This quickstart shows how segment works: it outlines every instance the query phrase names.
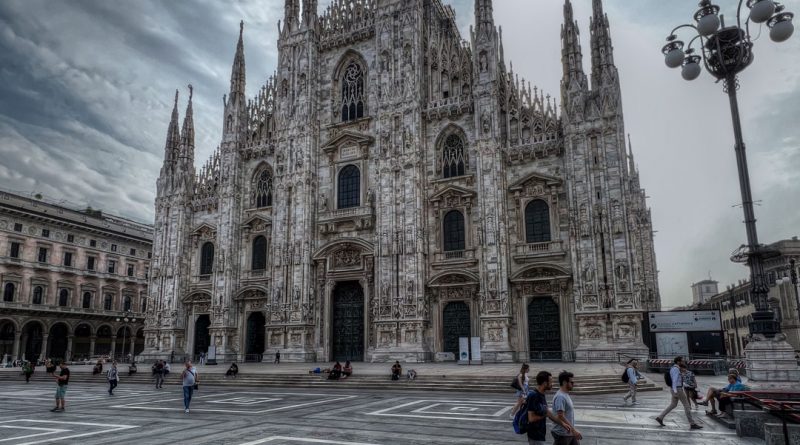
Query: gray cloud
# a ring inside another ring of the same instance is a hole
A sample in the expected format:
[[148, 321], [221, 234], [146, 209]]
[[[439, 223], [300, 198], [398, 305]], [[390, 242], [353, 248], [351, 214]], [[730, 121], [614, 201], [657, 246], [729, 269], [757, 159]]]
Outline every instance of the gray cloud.
[[[282, 17], [282, 0], [195, 1], [171, 2], [148, 0], [121, 3], [98, 0], [49, 1], [45, 0], [4, 0], [0, 6], [0, 187], [38, 193], [145, 221], [152, 220], [154, 192], [175, 88], [181, 89], [183, 108], [187, 83], [194, 85], [198, 164], [211, 154], [219, 141], [222, 114], [221, 97], [227, 90], [239, 20], [244, 19], [249, 94], [253, 94], [275, 68], [277, 21]], [[729, 253], [744, 240], [735, 166], [730, 118], [726, 98], [706, 73], [694, 83], [685, 83], [677, 72], [666, 69], [659, 51], [665, 36], [674, 25], [690, 20], [697, 0], [642, 1], [605, 0], [615, 44], [615, 57], [621, 74], [627, 131], [631, 133], [643, 184], [651, 197], [663, 300], [667, 307], [686, 303], [690, 297], [688, 286], [709, 274], [724, 283], [746, 276], [746, 269], [728, 262]], [[765, 36], [756, 43], [757, 62], [741, 76], [741, 101], [755, 195], [762, 241], [769, 242], [797, 234], [800, 210], [790, 204], [797, 200], [800, 130], [796, 123], [800, 110], [800, 37], [779, 46]], [[558, 98], [561, 73], [559, 36], [563, 2], [559, 0], [496, 0], [495, 19], [503, 28], [506, 63], [545, 92]], [[574, 0], [576, 17], [581, 28], [585, 61], [588, 65], [590, 0]], [[472, 16], [472, 0], [452, 0], [464, 39], [468, 39]], [[733, 2], [721, 2], [728, 17], [734, 17]], [[783, 2], [794, 12], [800, 11], [800, 0]]]

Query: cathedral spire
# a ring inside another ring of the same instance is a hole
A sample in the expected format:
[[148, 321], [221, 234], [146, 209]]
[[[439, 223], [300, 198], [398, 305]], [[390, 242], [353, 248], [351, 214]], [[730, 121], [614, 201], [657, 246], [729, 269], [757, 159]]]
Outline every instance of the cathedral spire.
[[245, 64], [243, 38], [243, 32], [244, 22], [240, 21], [240, 32], [233, 64], [231, 77], [230, 98], [232, 101], [235, 95], [239, 95], [243, 99], [245, 92]]
[[593, 0], [593, 15], [590, 22], [591, 38], [592, 64], [592, 84], [595, 88], [601, 85], [603, 81], [603, 72], [607, 70], [615, 71], [613, 55], [613, 47], [611, 39], [608, 19], [603, 10], [602, 0]]
[[580, 35], [578, 25], [574, 18], [573, 6], [570, 0], [565, 0], [564, 9], [564, 23], [561, 29], [563, 74], [562, 85], [562, 89], [568, 90], [573, 89], [583, 89], [585, 86], [585, 75], [583, 71], [582, 58], [582, 51], [580, 43]]
[[492, 0], [475, 0], [474, 5], [475, 11], [474, 11], [476, 31], [480, 34], [483, 33], [493, 33], [495, 24], [493, 14], [493, 4]]
[[299, 0], [285, 0], [284, 25], [290, 29], [296, 29], [299, 21], [299, 13], [300, 11]]
[[195, 134], [193, 122], [193, 114], [192, 103], [193, 89], [192, 85], [188, 85], [189, 97], [181, 133], [181, 158], [192, 166], [194, 162]]
[[636, 169], [633, 151], [632, 148], [631, 136], [628, 133], [628, 149], [629, 153], [628, 157], [629, 165], [629, 171], [632, 176], [636, 173]]
[[306, 27], [313, 27], [317, 19], [318, 5], [318, 0], [303, 0], [303, 22]]
[[179, 129], [178, 98], [179, 93], [176, 89], [173, 108], [166, 141], [165, 146], [165, 156], [164, 158], [165, 164], [177, 160], [181, 142]]

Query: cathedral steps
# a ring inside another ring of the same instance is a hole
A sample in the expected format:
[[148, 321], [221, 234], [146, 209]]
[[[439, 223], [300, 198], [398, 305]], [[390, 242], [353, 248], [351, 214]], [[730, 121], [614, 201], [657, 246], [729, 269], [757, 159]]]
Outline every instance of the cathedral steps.
[[[391, 381], [388, 376], [366, 375], [355, 375], [345, 380], [331, 381], [320, 375], [276, 374], [241, 374], [236, 378], [225, 378], [221, 373], [207, 373], [201, 376], [201, 385], [240, 387], [340, 389], [358, 389], [412, 391], [447, 391], [508, 394], [514, 391], [509, 385], [514, 376], [458, 376], [422, 375], [413, 381]], [[618, 376], [576, 376], [573, 394], [593, 395], [623, 393], [627, 392], [627, 384], [623, 383]], [[105, 384], [105, 374], [96, 375], [74, 372], [71, 376], [71, 383], [86, 383]], [[149, 374], [137, 374], [129, 377], [122, 371], [120, 381], [122, 385], [127, 383], [146, 384], [152, 385], [153, 380]], [[0, 372], [0, 382], [24, 381], [24, 377], [15, 372]], [[658, 391], [663, 388], [647, 380], [639, 385], [638, 391]], [[31, 379], [37, 382], [52, 382], [52, 376], [37, 372]], [[166, 385], [179, 385], [179, 374], [172, 372], [165, 380]]]

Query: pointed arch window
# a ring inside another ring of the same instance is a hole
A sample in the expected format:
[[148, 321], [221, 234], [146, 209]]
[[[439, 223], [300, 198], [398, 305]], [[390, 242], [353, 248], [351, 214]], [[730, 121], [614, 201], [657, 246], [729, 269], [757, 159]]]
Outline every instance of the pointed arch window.
[[16, 288], [14, 284], [12, 283], [7, 283], [4, 288], [3, 299], [4, 302], [13, 302]]
[[273, 199], [272, 195], [273, 187], [273, 178], [269, 171], [265, 169], [257, 176], [254, 191], [254, 196], [255, 206], [258, 208], [262, 208], [271, 207]]
[[258, 236], [253, 240], [252, 247], [252, 270], [257, 271], [261, 271], [266, 270], [267, 248], [267, 242], [266, 237], [262, 236]]
[[463, 213], [457, 210], [454, 210], [447, 213], [444, 218], [443, 229], [443, 250], [447, 252], [452, 251], [461, 251], [465, 250], [465, 223]]
[[526, 205], [525, 212], [526, 242], [530, 244], [547, 242], [551, 242], [551, 234], [549, 208], [548, 204], [542, 200], [533, 200]]
[[61, 289], [59, 292], [58, 306], [64, 307], [68, 306], [69, 293], [67, 289]]
[[91, 308], [91, 298], [92, 296], [90, 292], [85, 292], [82, 297], [82, 308], [87, 309]]
[[34, 304], [42, 304], [43, 300], [43, 288], [40, 286], [37, 286], [34, 288], [32, 302]]
[[354, 165], [349, 165], [340, 170], [338, 181], [338, 209], [342, 209], [356, 207], [360, 206], [360, 170]]
[[213, 269], [214, 253], [214, 245], [210, 242], [206, 242], [201, 249], [200, 275], [211, 275]]
[[365, 89], [364, 72], [361, 66], [355, 62], [350, 62], [345, 70], [342, 78], [341, 93], [341, 118], [342, 122], [352, 121], [364, 117], [365, 97]]
[[442, 166], [442, 174], [443, 178], [448, 178], [462, 176], [466, 174], [466, 168], [467, 162], [465, 150], [465, 145], [463, 139], [459, 136], [455, 134], [450, 134], [445, 140], [442, 149], [442, 156], [441, 160]]

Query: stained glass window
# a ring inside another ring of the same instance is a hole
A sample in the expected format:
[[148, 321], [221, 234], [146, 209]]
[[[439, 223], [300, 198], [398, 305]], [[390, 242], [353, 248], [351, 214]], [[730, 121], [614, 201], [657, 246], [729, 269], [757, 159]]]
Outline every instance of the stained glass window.
[[549, 206], [543, 200], [533, 200], [526, 205], [525, 212], [526, 243], [539, 243], [551, 241], [550, 219], [549, 212]]
[[342, 122], [352, 121], [364, 117], [365, 94], [364, 81], [364, 73], [360, 65], [354, 62], [350, 62], [345, 71], [342, 80], [342, 91], [341, 98], [342, 105], [341, 112]]
[[466, 169], [466, 158], [465, 149], [463, 141], [458, 135], [453, 134], [446, 137], [442, 150], [442, 177], [447, 178], [456, 177], [465, 175]]

